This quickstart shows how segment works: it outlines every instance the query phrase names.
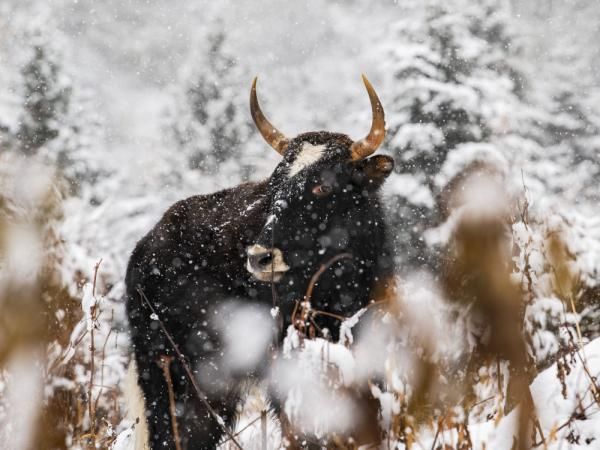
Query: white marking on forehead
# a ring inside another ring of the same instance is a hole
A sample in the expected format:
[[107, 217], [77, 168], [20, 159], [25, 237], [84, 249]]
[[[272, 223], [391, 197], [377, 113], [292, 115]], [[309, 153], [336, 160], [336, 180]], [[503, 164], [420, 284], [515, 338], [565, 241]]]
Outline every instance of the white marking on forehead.
[[290, 178], [294, 176], [303, 169], [315, 163], [321, 159], [324, 155], [325, 145], [313, 145], [307, 142], [305, 142], [302, 147], [302, 149], [292, 164], [288, 176]]

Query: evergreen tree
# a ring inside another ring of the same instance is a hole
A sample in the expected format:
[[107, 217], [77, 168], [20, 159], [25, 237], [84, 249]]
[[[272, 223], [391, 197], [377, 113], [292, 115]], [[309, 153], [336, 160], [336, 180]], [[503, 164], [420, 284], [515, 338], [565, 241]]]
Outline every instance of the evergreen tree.
[[[543, 113], [538, 118], [544, 133], [539, 141], [546, 149], [547, 155], [553, 158], [559, 168], [553, 177], [551, 189], [560, 194], [566, 201], [583, 202], [597, 202], [597, 186], [600, 179], [600, 162], [597, 157], [600, 150], [600, 109], [598, 105], [600, 94], [596, 77], [588, 59], [589, 53], [582, 54], [577, 43], [578, 36], [567, 35], [550, 47], [537, 47], [545, 57], [523, 67], [530, 72], [530, 79], [542, 70], [546, 76], [537, 78], [531, 87], [532, 100]], [[533, 60], [532, 54], [529, 60]]]
[[[424, 5], [418, 2], [407, 13], [407, 17], [396, 23], [393, 29], [394, 39], [384, 47], [385, 72], [393, 75], [386, 83], [393, 104], [387, 106], [388, 128], [388, 143], [396, 159], [398, 175], [389, 187], [394, 201], [391, 210], [401, 263], [404, 267], [419, 267], [434, 260], [423, 240], [423, 232], [439, 220], [436, 198], [444, 187], [439, 175], [450, 154], [471, 145], [490, 142], [495, 135], [502, 135], [508, 127], [507, 105], [519, 103], [523, 88], [521, 75], [510, 63], [512, 56], [517, 52], [508, 14], [494, 1], [478, 3], [455, 1], [448, 4]], [[480, 148], [487, 152], [495, 150], [488, 145]]]
[[71, 90], [61, 75], [57, 59], [51, 52], [51, 48], [43, 42], [43, 38], [38, 34], [32, 41], [30, 59], [22, 69], [23, 89], [23, 110], [18, 136], [21, 151], [27, 155], [33, 155], [47, 142], [58, 137], [62, 118], [66, 112], [70, 100]]
[[107, 174], [111, 169], [111, 162], [103, 161], [104, 155], [102, 146], [104, 142], [104, 121], [96, 112], [96, 93], [91, 89], [82, 85], [78, 85], [71, 95], [69, 105], [63, 119], [63, 125], [57, 138], [49, 142], [43, 149], [45, 157], [51, 160], [70, 184], [72, 192], [76, 193], [84, 184], [95, 184], [100, 177]]
[[0, 122], [0, 152], [8, 150], [14, 146], [14, 139], [9, 126], [5, 125]]
[[50, 21], [45, 29], [37, 28], [23, 31], [23, 39], [28, 45], [28, 56], [21, 70], [21, 85], [22, 107], [16, 134], [7, 140], [9, 147], [27, 156], [38, 155], [57, 168], [69, 183], [73, 194], [78, 191], [82, 183], [93, 183], [101, 172], [99, 145], [102, 137], [102, 122], [94, 112], [93, 99], [93, 92], [81, 85], [76, 85], [71, 77], [68, 59], [62, 49], [63, 39], [59, 31], [53, 28]]
[[177, 142], [187, 155], [190, 168], [206, 173], [214, 173], [218, 171], [239, 172], [235, 175], [244, 177], [245, 173], [240, 147], [248, 141], [252, 129], [250, 125], [247, 103], [247, 88], [242, 82], [246, 73], [242, 71], [231, 52], [227, 48], [227, 37], [221, 24], [208, 33], [202, 45], [199, 57], [192, 58], [192, 63], [184, 69], [182, 77], [182, 87], [175, 100], [175, 111], [173, 115], [173, 129]]
[[[457, 0], [444, 6], [416, 6], [407, 18], [396, 25], [395, 40], [384, 48], [390, 65], [385, 71], [393, 74], [386, 87], [391, 93], [392, 107], [387, 106], [389, 144], [396, 158], [398, 174], [390, 182], [392, 224], [402, 269], [423, 268], [424, 263], [436, 269], [440, 258], [434, 247], [425, 242], [426, 232], [446, 219], [442, 202], [446, 189], [473, 163], [502, 165], [507, 176], [506, 189], [517, 186], [543, 208], [550, 196], [555, 203], [569, 201], [568, 210], [588, 192], [597, 195], [598, 162], [598, 115], [593, 103], [598, 97], [582, 67], [577, 68], [573, 45], [555, 49], [553, 62], [526, 64], [522, 58], [519, 35], [510, 30], [511, 17], [501, 2], [493, 0], [477, 4], [470, 4]], [[549, 312], [543, 311], [545, 292], [538, 288], [527, 305], [529, 313], [536, 310], [543, 326], [535, 323], [533, 333], [552, 331], [561, 325]], [[531, 220], [543, 224], [552, 213], [548, 210], [540, 211], [538, 205], [531, 207]], [[598, 285], [596, 280], [587, 280], [579, 293]], [[596, 314], [590, 307], [582, 319], [593, 322]], [[533, 350], [540, 363], [544, 363], [544, 349]], [[555, 308], [560, 308], [560, 299], [545, 302]], [[545, 269], [530, 269], [541, 278]], [[597, 278], [596, 274], [583, 273], [582, 278]], [[531, 243], [527, 241], [521, 251], [526, 254]], [[548, 339], [537, 336], [538, 341], [547, 344]], [[543, 81], [538, 75], [541, 70], [546, 74]], [[571, 226], [579, 220], [574, 216]]]

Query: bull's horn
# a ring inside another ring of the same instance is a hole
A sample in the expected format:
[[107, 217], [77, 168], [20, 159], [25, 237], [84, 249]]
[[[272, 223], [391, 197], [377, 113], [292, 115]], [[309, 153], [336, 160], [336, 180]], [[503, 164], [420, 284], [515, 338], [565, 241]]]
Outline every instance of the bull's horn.
[[258, 102], [256, 90], [257, 77], [255, 77], [252, 84], [250, 99], [250, 108], [252, 117], [256, 126], [267, 143], [275, 149], [279, 154], [284, 155], [289, 142], [285, 135], [280, 132], [266, 119], [261, 110]]
[[373, 87], [363, 73], [362, 78], [368, 93], [370, 99], [372, 111], [372, 124], [369, 134], [362, 140], [354, 142], [351, 147], [351, 160], [361, 160], [373, 154], [381, 144], [385, 137], [385, 124], [384, 111], [380, 101]]

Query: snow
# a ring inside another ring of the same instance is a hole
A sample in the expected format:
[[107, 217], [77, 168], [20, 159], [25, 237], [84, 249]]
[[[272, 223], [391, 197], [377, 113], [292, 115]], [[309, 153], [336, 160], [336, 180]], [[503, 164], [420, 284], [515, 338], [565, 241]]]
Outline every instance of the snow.
[[384, 187], [384, 191], [386, 195], [396, 195], [411, 199], [412, 202], [416, 205], [422, 205], [428, 207], [433, 207], [434, 203], [433, 195], [429, 189], [421, 184], [420, 182], [410, 175], [393, 173]]
[[596, 339], [579, 351], [570, 366], [570, 373], [565, 377], [566, 397], [563, 393], [563, 386], [558, 382], [559, 378], [558, 368], [554, 365], [536, 377], [531, 387], [532, 394], [537, 406], [537, 414], [543, 428], [548, 432], [561, 427], [572, 419], [574, 415], [581, 413], [580, 417], [575, 418], [573, 424], [558, 431], [556, 438], [557, 442], [563, 439], [573, 430], [579, 435], [582, 442], [595, 441], [594, 445], [600, 445], [599, 441], [600, 423], [597, 414], [599, 410], [590, 381], [590, 376], [596, 379], [600, 373], [600, 339]]
[[8, 427], [3, 427], [0, 439], [7, 448], [18, 450], [24, 450], [32, 447], [33, 436], [28, 431], [34, 428], [35, 421], [40, 413], [42, 401], [42, 376], [41, 369], [36, 361], [36, 352], [33, 347], [22, 351], [11, 359], [7, 369], [10, 376], [4, 393], [7, 404], [11, 406], [11, 415], [13, 419]]
[[[534, 401], [536, 414], [542, 426], [548, 448], [563, 448], [572, 449], [589, 447], [572, 445], [573, 439], [578, 442], [592, 444], [591, 448], [596, 448], [600, 438], [600, 407], [594, 399], [590, 383], [590, 376], [596, 379], [600, 374], [600, 339], [596, 339], [570, 358], [569, 371], [564, 380], [564, 388], [561, 382], [556, 363], [539, 374], [533, 381], [530, 387]], [[511, 449], [513, 445], [513, 437], [516, 433], [517, 419], [519, 407], [506, 416], [482, 422], [469, 424], [469, 431], [474, 449], [494, 448], [498, 450]], [[424, 427], [418, 432], [415, 449], [430, 449], [434, 441], [455, 446], [459, 438], [456, 430], [444, 430], [437, 436], [437, 430]], [[400, 406], [396, 397], [390, 392], [385, 392], [375, 385], [371, 387], [373, 395], [380, 401], [383, 429], [388, 429], [393, 417], [400, 412]], [[308, 345], [302, 348], [300, 358], [305, 361], [321, 364], [324, 352], [322, 345]], [[291, 382], [295, 390], [288, 400], [289, 404], [290, 414], [298, 414], [303, 406], [305, 391], [299, 392], [297, 387], [302, 383]], [[348, 376], [349, 363], [349, 354], [344, 358], [329, 358], [328, 362], [335, 365]], [[326, 397], [321, 399], [321, 408], [329, 404]], [[314, 407], [314, 403], [309, 403], [308, 409]], [[403, 444], [398, 443], [399, 448], [404, 448]], [[570, 440], [571, 444], [564, 444]]]
[[481, 162], [501, 173], [506, 173], [508, 168], [506, 159], [495, 145], [478, 143], [468, 143], [457, 146], [453, 152], [449, 154], [444, 164], [435, 178], [435, 182], [438, 186], [443, 187], [447, 185], [450, 181], [474, 163]]
[[217, 327], [224, 341], [224, 364], [227, 369], [236, 372], [250, 372], [264, 359], [265, 351], [272, 339], [273, 319], [267, 309], [251, 305], [246, 305], [235, 302], [225, 305], [226, 313], [220, 312], [217, 317]]
[[[593, 398], [589, 379], [581, 359], [577, 358], [570, 366], [571, 371], [565, 378], [566, 396], [563, 396], [563, 388], [560, 381], [556, 364], [545, 370], [535, 378], [530, 387], [534, 401], [536, 413], [546, 438], [546, 447], [550, 449], [565, 449], [598, 448], [600, 437], [600, 407]], [[470, 425], [469, 430], [474, 449], [491, 448], [501, 450], [513, 448], [513, 438], [516, 434], [519, 410], [516, 409], [498, 421], [494, 420]], [[596, 377], [600, 374], [600, 338], [585, 346], [580, 353], [586, 355], [585, 364], [591, 376]], [[417, 443], [417, 449], [429, 449], [435, 439], [435, 430], [430, 430], [428, 434], [420, 438]], [[456, 445], [458, 437], [456, 431], [445, 431], [437, 438], [437, 442], [444, 442], [448, 445]]]
[[352, 328], [357, 325], [357, 324], [366, 311], [366, 309], [364, 308], [357, 312], [351, 317], [343, 321], [340, 326], [340, 330], [339, 334], [340, 336], [339, 343], [343, 345], [350, 345], [354, 343], [354, 338], [352, 332]]

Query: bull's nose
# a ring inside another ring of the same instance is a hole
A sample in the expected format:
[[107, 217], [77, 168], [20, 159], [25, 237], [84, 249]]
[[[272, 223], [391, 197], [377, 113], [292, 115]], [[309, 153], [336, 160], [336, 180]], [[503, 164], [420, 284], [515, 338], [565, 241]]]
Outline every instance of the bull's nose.
[[284, 260], [283, 254], [279, 248], [267, 248], [260, 245], [254, 245], [247, 248], [247, 269], [258, 279], [262, 281], [276, 280], [280, 279], [284, 272], [288, 271], [289, 267]]
[[248, 260], [249, 264], [254, 270], [261, 271], [270, 271], [271, 269], [270, 267], [273, 263], [273, 252], [269, 249], [265, 249], [265, 251], [260, 253], [250, 254], [248, 256]]

